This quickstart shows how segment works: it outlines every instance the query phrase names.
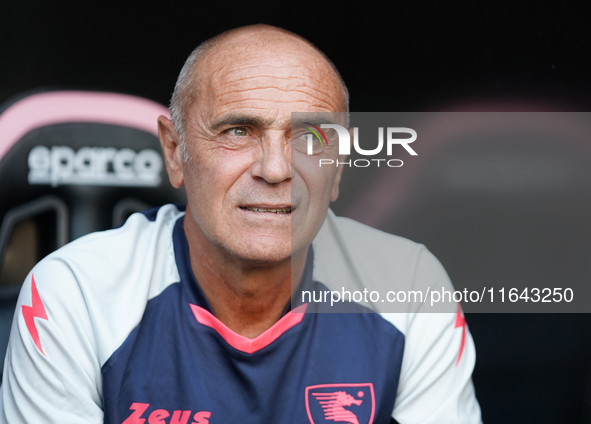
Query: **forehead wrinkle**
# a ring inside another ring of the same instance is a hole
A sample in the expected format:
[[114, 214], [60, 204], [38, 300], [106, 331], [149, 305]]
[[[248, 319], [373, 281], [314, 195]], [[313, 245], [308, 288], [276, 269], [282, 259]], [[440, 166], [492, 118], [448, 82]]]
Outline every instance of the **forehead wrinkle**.
[[304, 85], [311, 85], [315, 84], [322, 85], [330, 85], [325, 82], [325, 78], [316, 78], [313, 73], [306, 75], [302, 73], [295, 73], [291, 70], [288, 72], [280, 74], [269, 72], [259, 72], [257, 73], [244, 75], [244, 72], [240, 72], [235, 70], [218, 74], [219, 81], [218, 84], [211, 84], [211, 86], [221, 85], [224, 86], [244, 85], [245, 83], [256, 84], [256, 79], [269, 79], [282, 84], [300, 81]]
[[[221, 93], [216, 93], [220, 87], [230, 87], [247, 83], [241, 90], [255, 90], [261, 88], [256, 86], [256, 80], [268, 78], [283, 83], [292, 81], [294, 86], [303, 86], [310, 90], [315, 90], [330, 98], [336, 98], [340, 109], [346, 102], [343, 85], [338, 75], [330, 64], [314, 50], [302, 51], [297, 49], [286, 53], [282, 50], [277, 51], [276, 55], [270, 56], [268, 50], [244, 60], [234, 61], [229, 61], [227, 55], [219, 51], [215, 53], [217, 66], [205, 66], [208, 70], [203, 69], [204, 75], [209, 74], [203, 82], [208, 81], [200, 88], [206, 90], [215, 97], [219, 97]], [[277, 60], [285, 60], [279, 64], [271, 63]], [[321, 96], [313, 95], [318, 101]], [[332, 102], [321, 101], [325, 105]], [[260, 45], [257, 49], [260, 53]], [[256, 59], [259, 62], [253, 63]], [[243, 55], [244, 50], [240, 50]]]
[[[264, 98], [265, 102], [269, 103], [280, 104], [285, 104], [290, 103], [295, 105], [298, 104], [303, 104], [307, 107], [303, 108], [306, 110], [300, 110], [299, 112], [303, 112], [309, 111], [309, 107], [312, 106], [329, 109], [333, 111], [331, 106], [328, 102], [324, 102], [318, 99], [314, 98], [319, 103], [310, 104], [307, 100], [295, 101], [287, 101], [279, 99], [274, 99]], [[226, 106], [238, 103], [245, 103], [251, 101], [260, 101], [261, 99], [254, 98], [250, 99], [242, 99], [224, 103], [224, 106]], [[258, 107], [249, 105], [247, 109], [254, 109], [267, 110], [267, 107]], [[293, 110], [290, 112], [298, 112], [298, 110]], [[327, 112], [323, 110], [317, 112]]]
[[260, 74], [256, 75], [243, 77], [232, 80], [226, 82], [225, 85], [230, 86], [234, 86], [240, 84], [242, 84], [247, 81], [251, 80], [255, 80], [261, 78], [270, 79], [274, 79], [287, 82], [294, 81], [305, 81], [305, 79], [299, 76], [283, 76], [271, 75]]
[[[302, 64], [295, 61], [290, 61], [293, 63], [286, 64], [282, 64], [264, 63], [260, 63], [260, 57], [258, 61], [253, 60], [255, 59], [250, 60], [256, 63], [250, 64], [245, 64], [237, 66], [236, 63], [222, 67], [221, 69], [227, 69], [228, 72], [233, 72], [250, 69], [251, 68], [267, 67], [275, 69], [281, 69], [290, 70], [295, 68], [310, 69], [310, 66], [306, 64]], [[229, 66], [235, 67], [233, 68]]]
[[266, 116], [256, 115], [250, 112], [256, 110], [262, 110], [268, 112], [267, 108], [248, 107], [246, 112], [233, 111], [231, 112], [222, 113], [212, 120], [211, 129], [220, 129], [227, 125], [229, 126], [234, 125], [248, 125], [257, 126], [261, 128], [282, 127], [286, 127], [290, 126], [290, 117], [282, 118], [279, 116], [272, 117], [268, 115]]
[[[315, 95], [312, 93], [305, 91], [299, 91], [315, 101], [314, 103], [310, 104], [310, 100], [302, 98], [301, 100], [285, 100], [280, 98], [258, 97], [248, 97], [240, 99], [224, 102], [224, 107], [234, 104], [244, 102], [248, 102], [264, 100], [265, 102], [274, 103], [288, 103], [299, 104], [303, 103], [309, 106], [311, 105], [317, 107], [330, 109], [326, 111], [336, 111], [334, 105], [331, 101], [333, 98], [325, 93], [319, 92], [324, 95]], [[294, 89], [289, 91], [295, 91]], [[329, 100], [325, 100], [326, 97]]]
[[248, 88], [232, 90], [225, 93], [223, 94], [227, 95], [245, 92], [251, 92], [259, 90], [275, 90], [283, 92], [294, 92], [292, 91], [300, 92], [306, 94], [303, 90], [297, 90], [293, 88], [283, 88], [272, 85], [268, 85], [270, 86], [258, 86], [255, 88]]
[[[319, 66], [312, 68], [310, 66], [294, 64], [277, 66], [264, 64], [255, 65], [237, 68], [221, 70], [216, 73], [220, 80], [224, 81], [224, 84], [234, 84], [259, 78], [268, 78], [287, 81], [292, 80], [310, 81], [323, 86], [331, 86], [336, 90], [341, 84], [329, 70]], [[263, 68], [261, 71], [253, 74], [244, 71], [251, 68]], [[266, 70], [265, 68], [272, 68], [272, 70]], [[274, 71], [285, 71], [283, 72], [272, 72]]]
[[[215, 73], [220, 77], [227, 80], [230, 82], [234, 80], [240, 81], [253, 78], [264, 77], [286, 79], [304, 79], [311, 78], [315, 73], [307, 66], [299, 65], [301, 66], [295, 65], [285, 66], [287, 65], [278, 66], [262, 65], [258, 64], [252, 66], [221, 70]], [[318, 72], [318, 74], [327, 74], [324, 72]], [[258, 67], [259, 71], [255, 71]]]
[[267, 127], [272, 126], [275, 120], [257, 115], [253, 115], [248, 113], [240, 113], [232, 112], [226, 116], [223, 116], [212, 124], [211, 127], [214, 130], [227, 126], [234, 126], [239, 125], [250, 126]]
[[[254, 95], [247, 97], [223, 103], [226, 105], [242, 101], [248, 101], [261, 100], [276, 101], [278, 100], [266, 97], [260, 97], [255, 95], [254, 91], [262, 90], [265, 91], [273, 90], [285, 93], [292, 92], [296, 92], [312, 98], [321, 102], [325, 102], [322, 97], [332, 98], [329, 95], [321, 90], [317, 90], [307, 87], [300, 89], [283, 89], [271, 86], [269, 87], [262, 87], [254, 89], [235, 90], [218, 96], [219, 99], [239, 93], [249, 93]], [[291, 100], [290, 101], [299, 103], [306, 100], [295, 101]], [[261, 93], [261, 96], [266, 96], [266, 94]]]
[[[325, 97], [331, 99], [335, 97], [331, 87], [314, 84], [310, 84], [303, 81], [292, 80], [289, 84], [284, 84], [278, 85], [271, 82], [267, 82], [263, 84], [245, 84], [239, 82], [235, 84], [228, 84], [223, 91], [219, 91], [215, 94], [216, 99], [226, 98], [234, 96], [238, 97], [242, 96], [253, 99], [255, 98], [264, 100], [263, 96], [273, 96], [273, 91], [276, 96], [283, 96], [290, 93], [299, 97], [310, 97], [318, 99]], [[292, 99], [297, 101], [300, 99]]]
[[[303, 103], [310, 101], [303, 97], [308, 97], [318, 102], [315, 106], [325, 107], [332, 110], [336, 107], [334, 97], [330, 94], [334, 91], [328, 86], [319, 86], [315, 84], [295, 84], [291, 87], [284, 88], [273, 85], [269, 85], [243, 88], [237, 84], [233, 84], [241, 87], [225, 91], [214, 96], [212, 91], [210, 93], [216, 100], [216, 102], [223, 102], [223, 107], [242, 102], [262, 100], [275, 103], [280, 103], [284, 102], [281, 98], [277, 99], [269, 96], [269, 91], [276, 91], [282, 93], [294, 92], [302, 94], [302, 99], [296, 100], [292, 99], [288, 101], [292, 103]], [[245, 97], [233, 100], [224, 100], [227, 98], [241, 93], [247, 93], [251, 95]], [[258, 91], [259, 95], [255, 95]]]
[[283, 71], [286, 73], [301, 74], [302, 69], [312, 73], [318, 69], [323, 69], [323, 71], [327, 71], [321, 63], [315, 60], [304, 63], [300, 56], [305, 53], [298, 55], [293, 52], [287, 52], [284, 50], [279, 50], [275, 52], [265, 49], [255, 49], [258, 51], [250, 53], [253, 49], [246, 46], [235, 52], [224, 50], [216, 51], [210, 61], [203, 61], [203, 63], [198, 65], [202, 74], [209, 72], [214, 76], [218, 75], [231, 74], [242, 72], [250, 72], [253, 68], [268, 69], [272, 72]]
[[226, 86], [229, 90], [235, 88], [247, 90], [255, 90], [259, 88], [273, 88], [284, 91], [307, 89], [313, 91], [334, 91], [334, 87], [323, 78], [317, 78], [310, 76], [305, 77], [299, 76], [258, 75], [246, 77], [238, 80], [231, 80], [227, 81]]

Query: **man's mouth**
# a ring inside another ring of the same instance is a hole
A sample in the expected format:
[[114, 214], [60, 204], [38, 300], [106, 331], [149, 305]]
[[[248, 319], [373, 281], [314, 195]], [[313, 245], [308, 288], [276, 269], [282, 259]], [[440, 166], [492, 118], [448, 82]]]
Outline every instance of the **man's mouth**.
[[291, 213], [292, 209], [291, 207], [281, 208], [269, 208], [247, 207], [241, 207], [243, 206], [239, 207], [243, 210], [244, 210], [262, 213], [270, 213], [283, 214], [287, 214]]

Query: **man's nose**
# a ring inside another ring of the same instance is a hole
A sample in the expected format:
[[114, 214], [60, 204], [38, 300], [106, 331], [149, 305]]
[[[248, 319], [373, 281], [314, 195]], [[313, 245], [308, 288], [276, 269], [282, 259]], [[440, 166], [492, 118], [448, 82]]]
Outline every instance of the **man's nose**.
[[253, 176], [264, 179], [267, 183], [274, 184], [282, 182], [291, 178], [291, 148], [289, 143], [284, 136], [275, 135], [264, 138], [257, 160], [252, 169]]

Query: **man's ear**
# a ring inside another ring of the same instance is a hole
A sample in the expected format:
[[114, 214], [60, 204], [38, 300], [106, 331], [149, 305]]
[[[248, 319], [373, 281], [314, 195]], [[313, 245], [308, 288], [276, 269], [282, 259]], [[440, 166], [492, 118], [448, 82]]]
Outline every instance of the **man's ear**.
[[184, 179], [182, 165], [182, 158], [180, 137], [171, 121], [163, 115], [158, 118], [158, 127], [159, 137], [164, 157], [166, 167], [169, 177], [171, 185], [176, 188], [180, 188], [184, 184]]

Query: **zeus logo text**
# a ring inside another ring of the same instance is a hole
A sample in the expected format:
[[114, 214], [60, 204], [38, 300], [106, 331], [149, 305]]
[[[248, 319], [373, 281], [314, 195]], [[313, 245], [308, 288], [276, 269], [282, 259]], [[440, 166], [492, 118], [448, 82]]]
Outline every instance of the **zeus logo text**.
[[[157, 409], [148, 414], [145, 412], [151, 405], [147, 403], [134, 403], [128, 408], [134, 412], [121, 424], [205, 424], [209, 424], [209, 419], [211, 416], [211, 412], [205, 411], [197, 412], [193, 414], [191, 410], [175, 410], [171, 413], [164, 409]], [[192, 420], [190, 423], [191, 416], [192, 414]]]
[[[416, 131], [410, 128], [400, 127], [386, 127], [386, 134], [387, 155], [391, 156], [393, 145], [401, 145], [411, 156], [417, 156], [417, 153], [408, 145], [417, 139], [417, 135]], [[339, 155], [350, 155], [351, 150], [350, 133], [345, 127], [335, 124], [321, 124], [319, 128], [326, 129], [333, 129], [337, 132], [339, 140]], [[370, 150], [362, 149], [359, 144], [359, 128], [353, 127], [353, 145], [355, 149], [360, 155], [367, 156], [372, 156], [378, 154], [382, 151], [384, 144], [384, 127], [378, 127], [378, 144], [376, 148]], [[308, 136], [308, 148], [307, 153], [310, 155], [314, 153], [312, 148], [313, 138], [310, 133]], [[394, 138], [393, 134], [410, 134], [409, 138]]]

